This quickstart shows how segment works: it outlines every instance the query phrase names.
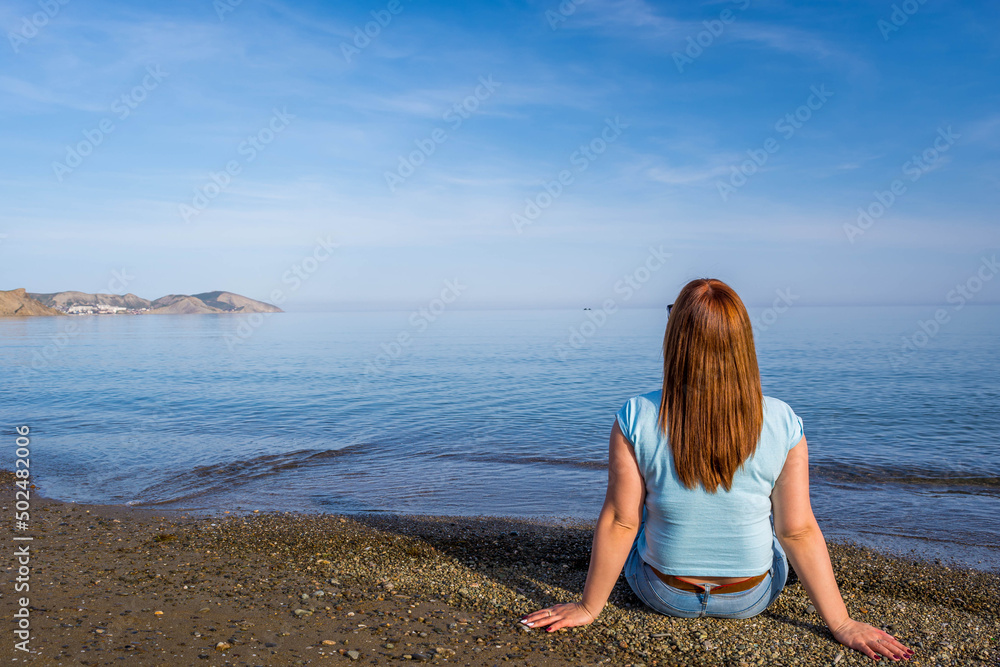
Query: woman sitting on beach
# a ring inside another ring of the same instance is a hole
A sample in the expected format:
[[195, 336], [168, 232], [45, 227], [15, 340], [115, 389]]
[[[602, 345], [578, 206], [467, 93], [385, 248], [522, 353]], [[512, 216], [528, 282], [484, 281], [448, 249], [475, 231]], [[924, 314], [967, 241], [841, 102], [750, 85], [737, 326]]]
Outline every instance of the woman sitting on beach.
[[521, 622], [551, 631], [591, 623], [603, 608], [623, 568], [630, 587], [645, 604], [660, 613], [678, 617], [749, 618], [761, 613], [775, 600], [785, 584], [789, 559], [814, 605], [837, 641], [870, 657], [909, 658], [913, 652], [883, 630], [851, 619], [838, 589], [825, 541], [810, 506], [807, 445], [800, 418], [783, 402], [762, 394], [750, 320], [740, 297], [727, 285], [719, 280], [701, 279], [688, 282], [670, 308], [663, 346], [664, 370], [662, 389], [630, 399], [617, 414], [610, 440], [608, 492], [595, 531], [589, 570], [581, 602], [557, 605], [528, 614]]

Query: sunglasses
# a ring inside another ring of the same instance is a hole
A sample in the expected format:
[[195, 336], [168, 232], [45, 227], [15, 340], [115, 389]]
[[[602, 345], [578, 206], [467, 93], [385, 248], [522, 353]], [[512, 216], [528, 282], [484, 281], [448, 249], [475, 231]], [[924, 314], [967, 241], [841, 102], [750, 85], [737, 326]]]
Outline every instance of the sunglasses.
[[669, 316], [674, 305], [673, 302], [666, 307], [666, 311], [668, 317]]

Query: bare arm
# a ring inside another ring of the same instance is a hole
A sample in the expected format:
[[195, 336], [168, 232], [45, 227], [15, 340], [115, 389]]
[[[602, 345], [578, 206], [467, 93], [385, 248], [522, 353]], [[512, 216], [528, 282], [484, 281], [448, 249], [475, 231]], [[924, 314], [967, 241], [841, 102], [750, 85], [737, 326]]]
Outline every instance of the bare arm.
[[844, 603], [835, 578], [826, 543], [812, 511], [809, 496], [808, 444], [804, 437], [789, 453], [771, 495], [774, 514], [776, 536], [818, 612], [838, 641], [874, 659], [879, 654], [892, 658], [908, 658], [913, 652], [888, 634], [872, 626], [851, 619]]
[[622, 570], [640, 525], [645, 497], [645, 489], [632, 446], [622, 433], [616, 421], [610, 438], [608, 487], [606, 497], [596, 525], [589, 569], [581, 603], [558, 605], [532, 613], [521, 620], [528, 626], [548, 627], [548, 631], [591, 623], [604, 607]]

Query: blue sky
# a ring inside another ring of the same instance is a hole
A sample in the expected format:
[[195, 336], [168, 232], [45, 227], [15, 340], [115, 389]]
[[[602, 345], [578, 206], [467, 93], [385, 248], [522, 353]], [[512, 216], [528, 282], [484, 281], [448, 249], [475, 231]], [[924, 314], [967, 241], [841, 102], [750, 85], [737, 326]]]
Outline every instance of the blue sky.
[[[615, 283], [645, 263], [652, 247], [671, 255], [627, 305], [660, 305], [692, 277], [715, 276], [731, 282], [749, 303], [771, 303], [776, 290], [790, 289], [802, 304], [887, 303], [937, 304], [1000, 249], [1000, 40], [1000, 12], [989, 2], [763, 2], [667, 3], [627, 0], [455, 3], [409, 0], [335, 3], [207, 0], [158, 3], [17, 0], [0, 7], [0, 131], [5, 158], [0, 163], [2, 289], [106, 291], [123, 268], [125, 290], [147, 297], [225, 289], [258, 298], [283, 289], [287, 308], [408, 307], [433, 299], [450, 279], [466, 285], [462, 307], [592, 305], [615, 295]], [[976, 298], [996, 303], [1000, 294], [992, 282]], [[858, 227], [859, 207], [877, 215]], [[305, 262], [308, 269], [297, 282], [288, 273]]]

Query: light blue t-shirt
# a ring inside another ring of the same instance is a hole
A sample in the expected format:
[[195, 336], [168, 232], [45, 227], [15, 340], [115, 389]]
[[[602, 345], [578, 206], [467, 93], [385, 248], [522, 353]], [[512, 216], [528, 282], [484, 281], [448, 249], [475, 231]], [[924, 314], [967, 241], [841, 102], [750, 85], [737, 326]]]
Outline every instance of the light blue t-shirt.
[[638, 552], [642, 559], [663, 573], [684, 576], [754, 576], [769, 571], [773, 561], [770, 494], [788, 453], [803, 437], [802, 421], [785, 402], [764, 396], [763, 427], [755, 452], [735, 474], [730, 492], [721, 487], [714, 493], [709, 493], [699, 484], [693, 489], [685, 488], [677, 476], [667, 437], [657, 424], [661, 394], [659, 390], [629, 399], [616, 415], [620, 429], [633, 446], [646, 491], [644, 529], [639, 537]]

